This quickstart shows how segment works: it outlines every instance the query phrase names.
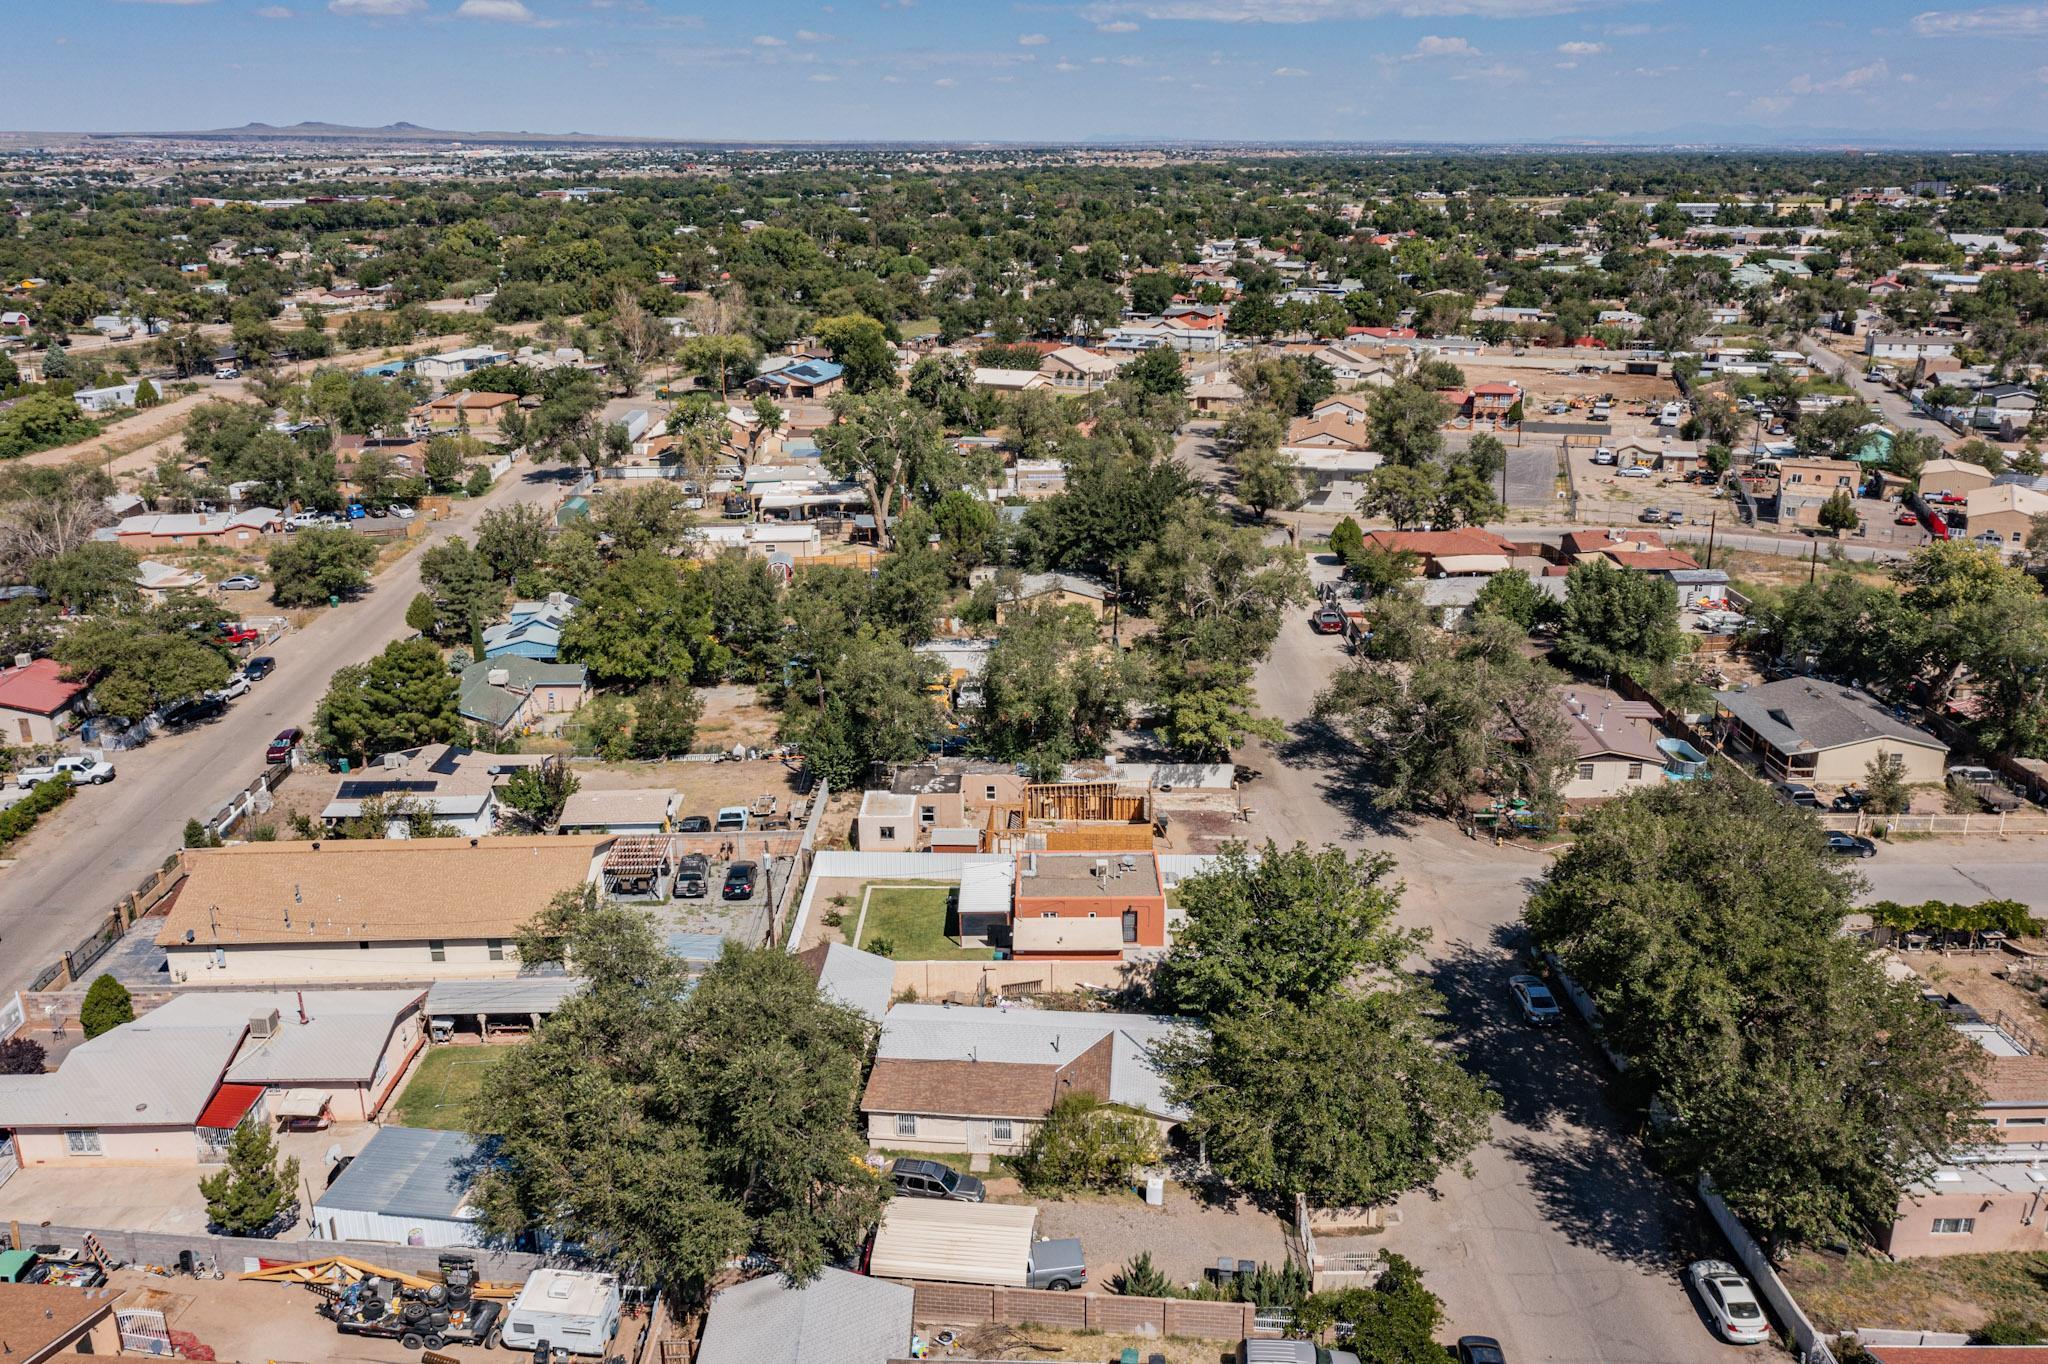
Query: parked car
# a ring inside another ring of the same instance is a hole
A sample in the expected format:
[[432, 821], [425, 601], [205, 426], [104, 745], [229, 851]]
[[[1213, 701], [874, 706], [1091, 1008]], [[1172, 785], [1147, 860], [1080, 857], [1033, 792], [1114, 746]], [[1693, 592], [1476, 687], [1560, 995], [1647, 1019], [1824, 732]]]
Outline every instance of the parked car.
[[1834, 855], [1873, 858], [1878, 854], [1875, 843], [1869, 838], [1842, 832], [1831, 832], [1826, 837], [1827, 848]]
[[1902, 511], [1894, 517], [1895, 525], [1910, 527], [1919, 525], [1920, 521], [1917, 515], [1909, 511]]
[[1510, 978], [1510, 990], [1518, 1008], [1527, 1022], [1544, 1027], [1557, 1022], [1562, 1018], [1562, 1011], [1550, 989], [1538, 976], [1518, 973]]
[[286, 518], [285, 524], [288, 531], [315, 527], [331, 521], [331, 518], [317, 512], [305, 510], [293, 514]]
[[265, 753], [265, 761], [270, 764], [288, 761], [291, 754], [303, 737], [303, 732], [299, 727], [293, 726], [280, 731], [267, 747]]
[[983, 1202], [987, 1192], [982, 1180], [971, 1174], [963, 1174], [940, 1162], [918, 1158], [900, 1158], [890, 1164], [889, 1173], [898, 1196], [947, 1199], [965, 1202]]
[[709, 818], [701, 815], [690, 815], [682, 818], [678, 825], [678, 832], [687, 834], [694, 833], [706, 833], [711, 831], [711, 822]]
[[1750, 1284], [1732, 1264], [1716, 1260], [1694, 1262], [1687, 1270], [1687, 1277], [1721, 1338], [1736, 1344], [1760, 1344], [1769, 1340], [1770, 1328], [1761, 1306]]
[[1507, 1364], [1507, 1358], [1498, 1341], [1490, 1337], [1473, 1335], [1461, 1337], [1457, 1342], [1453, 1353], [1457, 1364]]
[[1616, 456], [1613, 450], [1601, 446], [1593, 455], [1592, 461], [1595, 465], [1608, 466], [1616, 463]]
[[1341, 633], [1345, 625], [1345, 618], [1342, 611], [1333, 606], [1325, 605], [1312, 614], [1310, 621], [1311, 627], [1315, 633], [1327, 635]]
[[1822, 809], [1822, 802], [1812, 788], [1802, 783], [1792, 782], [1780, 782], [1773, 785], [1773, 790], [1783, 799], [1796, 806], [1804, 809], [1817, 810]]
[[1669, 525], [1683, 525], [1685, 518], [1684, 512], [1677, 509], [1670, 509], [1665, 512], [1665, 522]]
[[216, 696], [204, 695], [181, 702], [164, 711], [162, 719], [165, 727], [174, 729], [216, 718], [226, 712], [228, 703]]
[[1646, 479], [1652, 477], [1653, 473], [1648, 467], [1641, 465], [1633, 465], [1617, 470], [1616, 478]]
[[1653, 507], [1646, 507], [1639, 513], [1638, 520], [1643, 523], [1650, 524], [1657, 524], [1662, 522], [1663, 514], [1660, 509]]
[[360, 504], [349, 504], [345, 509], [347, 519], [351, 521], [365, 519], [368, 515], [367, 509]]
[[756, 868], [754, 863], [740, 861], [729, 868], [723, 884], [722, 897], [727, 901], [751, 899], [754, 895]]
[[1069, 1291], [1085, 1284], [1088, 1277], [1081, 1240], [1073, 1238], [1039, 1240], [1031, 1245], [1026, 1274], [1028, 1288], [1055, 1291]]
[[261, 580], [253, 575], [247, 574], [236, 574], [222, 580], [218, 585], [222, 591], [251, 591], [261, 589]]
[[749, 826], [751, 821], [749, 808], [745, 806], [722, 807], [718, 810], [714, 827], [716, 832], [744, 832]]
[[678, 898], [691, 899], [703, 899], [708, 893], [708, 859], [700, 854], [687, 854], [679, 859], [674, 892]]
[[1838, 794], [1829, 804], [1829, 808], [1832, 812], [1843, 813], [1856, 813], [1863, 809], [1868, 800], [1868, 793], [1861, 789], [1852, 787]]
[[221, 642], [232, 646], [260, 642], [262, 636], [260, 631], [244, 624], [223, 622], [220, 627], [218, 637]]
[[21, 789], [28, 789], [44, 781], [66, 776], [72, 784], [103, 784], [114, 779], [116, 774], [115, 766], [94, 752], [63, 755], [52, 762], [23, 768], [16, 775], [16, 786]]
[[251, 686], [246, 676], [238, 672], [232, 675], [224, 686], [209, 693], [223, 700], [234, 700], [247, 693]]
[[243, 664], [242, 673], [250, 682], [261, 681], [276, 669], [276, 663], [273, 657], [265, 655], [251, 657]]
[[403, 504], [393, 503], [388, 506], [387, 511], [388, 515], [406, 521], [414, 519], [416, 514], [412, 508]]

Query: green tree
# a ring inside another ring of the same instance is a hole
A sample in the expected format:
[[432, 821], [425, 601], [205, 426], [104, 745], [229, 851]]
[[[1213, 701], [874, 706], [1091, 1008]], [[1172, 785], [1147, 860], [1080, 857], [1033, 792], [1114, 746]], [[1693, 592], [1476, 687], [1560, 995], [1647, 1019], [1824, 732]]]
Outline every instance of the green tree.
[[1347, 515], [1341, 519], [1332, 530], [1329, 539], [1330, 552], [1347, 571], [1365, 552], [1365, 543], [1361, 527], [1353, 518]]
[[430, 631], [445, 639], [472, 642], [479, 638], [483, 627], [495, 620], [503, 607], [504, 587], [493, 575], [488, 561], [458, 535], [426, 550], [420, 558], [420, 579], [432, 598], [435, 627]]
[[1301, 475], [1297, 466], [1277, 450], [1246, 450], [1233, 461], [1236, 478], [1235, 490], [1238, 497], [1259, 519], [1264, 520], [1270, 510], [1290, 508], [1301, 498]]
[[1186, 372], [1178, 352], [1171, 347], [1161, 346], [1145, 350], [1123, 368], [1118, 376], [1145, 395], [1178, 399], [1185, 397], [1187, 386]]
[[[937, 667], [930, 659], [912, 652], [899, 637], [863, 621], [849, 632], [845, 615], [838, 617], [833, 633], [809, 632], [820, 648], [803, 652], [803, 669], [786, 693], [781, 733], [802, 750], [806, 766], [841, 790], [864, 780], [876, 763], [903, 762], [922, 756], [939, 731], [939, 718], [930, 691]], [[805, 639], [803, 619], [799, 613], [797, 639]], [[799, 601], [804, 590], [801, 584], [791, 594]]]
[[1707, 1173], [1730, 1206], [1771, 1246], [1859, 1238], [1894, 1219], [1900, 1199], [1972, 1132], [1980, 1103], [1981, 1051], [1920, 1000], [1914, 987], [1889, 980], [1864, 946], [1839, 933], [1861, 881], [1826, 853], [1817, 821], [1787, 818], [1782, 804], [1759, 782], [1716, 780], [1649, 787], [1592, 811], [1532, 897], [1525, 915], [1536, 943], [1551, 950], [1599, 1008], [1605, 1041], [1630, 1061], [1623, 1082], [1639, 1103], [1657, 1102], [1664, 1118], [1651, 1137], [1675, 1174]]
[[1152, 1121], [1144, 1114], [1118, 1110], [1086, 1090], [1072, 1090], [1058, 1097], [1044, 1121], [1030, 1135], [1014, 1163], [1025, 1189], [1035, 1193], [1061, 1193], [1075, 1190], [1110, 1191], [1128, 1188], [1135, 1170], [1158, 1159], [1159, 1150]]
[[728, 549], [702, 564], [697, 575], [708, 602], [713, 628], [720, 643], [741, 665], [746, 675], [759, 678], [769, 663], [782, 661], [771, 657], [783, 634], [784, 617], [780, 583], [764, 559], [739, 549]]
[[1100, 756], [1111, 733], [1122, 725], [1137, 682], [1133, 666], [1124, 655], [1103, 645], [1096, 618], [1081, 606], [1024, 604], [1007, 613], [982, 672], [982, 701], [970, 734], [973, 751], [996, 760], [1024, 764], [1043, 779], [1055, 777], [1066, 762], [1076, 758]]
[[476, 551], [487, 561], [494, 576], [509, 583], [532, 571], [547, 553], [552, 530], [547, 513], [537, 506], [522, 504], [507, 508], [495, 508], [484, 513], [477, 526]]
[[673, 682], [642, 691], [634, 700], [634, 716], [630, 737], [632, 756], [643, 761], [679, 757], [691, 751], [704, 707], [701, 699], [686, 683]]
[[1444, 475], [1434, 463], [1415, 464], [1387, 463], [1368, 472], [1360, 505], [1369, 514], [1383, 516], [1391, 521], [1398, 532], [1423, 525], [1435, 514], [1444, 497]]
[[1679, 628], [1676, 586], [1661, 578], [1620, 568], [1602, 557], [1575, 564], [1566, 579], [1566, 595], [1560, 612], [1556, 651], [1565, 662], [1588, 673], [1625, 674], [1640, 678], [1657, 668], [1671, 663], [1687, 650], [1687, 640]]
[[886, 325], [870, 317], [858, 314], [820, 318], [815, 332], [835, 361], [845, 369], [845, 388], [853, 394], [865, 394], [894, 389], [897, 385], [895, 353]]
[[222, 618], [218, 606], [208, 601], [159, 607], [146, 611], [95, 615], [76, 620], [57, 638], [54, 653], [71, 677], [91, 680], [93, 702], [102, 714], [132, 722], [170, 704], [225, 685], [232, 668], [228, 654], [211, 642], [207, 632]]
[[1420, 948], [1424, 935], [1394, 926], [1400, 890], [1390, 879], [1394, 862], [1381, 854], [1350, 859], [1334, 845], [1317, 851], [1300, 842], [1285, 851], [1270, 841], [1257, 856], [1238, 843], [1227, 846], [1208, 870], [1182, 881], [1178, 899], [1185, 921], [1154, 977], [1154, 990], [1164, 1006], [1178, 1013], [1211, 1018], [1284, 1004], [1309, 1005], [1338, 993], [1363, 972], [1391, 973]]
[[418, 633], [426, 635], [435, 633], [439, 618], [433, 596], [426, 592], [415, 593], [407, 608], [405, 620], [408, 627]]
[[1296, 1314], [1295, 1328], [1319, 1336], [1324, 1330], [1342, 1329], [1339, 1342], [1357, 1356], [1361, 1364], [1442, 1364], [1446, 1351], [1435, 1341], [1444, 1319], [1441, 1301], [1424, 1284], [1418, 1269], [1401, 1255], [1383, 1249], [1378, 1256], [1382, 1269], [1370, 1287], [1344, 1289], [1313, 1294]]
[[224, 1167], [199, 1179], [199, 1190], [206, 1203], [209, 1224], [227, 1236], [246, 1235], [267, 1227], [296, 1201], [302, 1171], [297, 1157], [281, 1157], [266, 1124], [244, 1118], [230, 1138]]
[[85, 613], [131, 605], [140, 595], [136, 577], [139, 558], [133, 551], [114, 543], [95, 540], [83, 543], [56, 556], [36, 562], [29, 571], [30, 582], [49, 594], [50, 599], [72, 613]]
[[645, 552], [630, 556], [607, 568], [562, 630], [561, 655], [564, 660], [584, 663], [598, 683], [637, 686], [652, 682], [688, 679], [709, 642], [712, 624], [709, 605], [694, 578], [686, 579], [674, 561], [659, 553]]
[[283, 606], [308, 606], [331, 598], [353, 596], [368, 585], [369, 571], [377, 559], [377, 546], [365, 537], [344, 529], [309, 528], [295, 533], [272, 546], [267, 557], [274, 601]]
[[1910, 802], [1910, 794], [1904, 779], [1905, 766], [1903, 757], [1894, 753], [1880, 753], [1866, 765], [1864, 786], [1866, 795], [1865, 809], [1876, 815], [1893, 815], [1905, 812]]
[[134, 404], [139, 409], [153, 408], [161, 402], [161, 395], [153, 383], [146, 377], [138, 381]]
[[101, 974], [91, 982], [80, 1008], [80, 1022], [86, 1039], [92, 1039], [134, 1020], [135, 1014], [129, 991], [120, 981], [108, 974]]
[[1481, 589], [1470, 612], [1476, 618], [1493, 617], [1509, 621], [1524, 631], [1532, 629], [1551, 607], [1551, 600], [1538, 590], [1530, 577], [1522, 570], [1510, 569], [1493, 575]]
[[823, 998], [803, 965], [785, 952], [732, 947], [692, 984], [681, 962], [665, 952], [646, 914], [571, 890], [519, 939], [522, 962], [571, 961], [588, 984], [488, 1076], [474, 1111], [474, 1131], [496, 1137], [503, 1164], [484, 1175], [476, 1194], [488, 1228], [501, 1235], [541, 1230], [608, 1249], [681, 1301], [700, 1302], [727, 1261], [755, 1249], [800, 1283], [857, 1246], [882, 1211], [883, 1183], [861, 1158], [866, 1146], [857, 1126], [869, 1026], [855, 1011]]
[[518, 767], [500, 790], [500, 796], [506, 806], [517, 813], [525, 824], [537, 834], [553, 829], [567, 801], [580, 787], [580, 782], [565, 762], [549, 762]]
[[680, 368], [713, 385], [716, 393], [721, 396], [728, 392], [735, 371], [750, 376], [760, 355], [760, 347], [752, 338], [740, 335], [706, 335], [686, 338], [678, 348], [677, 358]]
[[481, 444], [472, 438], [442, 435], [429, 440], [423, 468], [430, 490], [436, 493], [450, 493], [463, 485], [469, 462], [485, 454]]
[[1450, 408], [1432, 387], [1413, 379], [1404, 379], [1375, 391], [1367, 414], [1371, 448], [1381, 454], [1389, 464], [1411, 466], [1427, 465], [1439, 459], [1443, 449], [1443, 425], [1451, 418]]
[[9, 459], [86, 439], [97, 431], [99, 425], [82, 413], [70, 397], [47, 391], [33, 391], [20, 398], [0, 414], [0, 459]]
[[899, 496], [907, 500], [927, 493], [934, 500], [950, 484], [957, 487], [959, 460], [945, 444], [941, 430], [931, 411], [900, 395], [883, 390], [864, 397], [846, 393], [833, 398], [834, 423], [816, 433], [822, 463], [835, 477], [853, 480], [861, 487], [890, 547], [896, 545], [896, 530], [891, 524], [900, 513]]
[[338, 669], [316, 710], [315, 727], [321, 742], [333, 754], [349, 757], [359, 766], [377, 754], [459, 739], [465, 728], [457, 707], [459, 683], [444, 665], [438, 650], [425, 639], [394, 641], [367, 663]]
[[1839, 536], [1843, 532], [1853, 530], [1860, 524], [1861, 518], [1850, 495], [1846, 490], [1838, 489], [1822, 505], [1817, 513], [1819, 525]]

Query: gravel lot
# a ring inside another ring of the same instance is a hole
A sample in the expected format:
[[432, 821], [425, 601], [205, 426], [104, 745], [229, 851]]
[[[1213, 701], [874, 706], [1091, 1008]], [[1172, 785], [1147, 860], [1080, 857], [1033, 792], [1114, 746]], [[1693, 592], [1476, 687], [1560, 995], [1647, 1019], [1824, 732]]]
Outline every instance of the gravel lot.
[[1243, 1201], [1227, 1205], [1206, 1205], [1179, 1183], [1169, 1181], [1164, 1208], [1150, 1208], [1136, 1194], [1089, 1196], [1039, 1201], [1038, 1236], [1049, 1238], [1078, 1237], [1084, 1245], [1092, 1286], [1106, 1291], [1110, 1278], [1138, 1253], [1149, 1250], [1156, 1266], [1177, 1283], [1196, 1283], [1223, 1255], [1278, 1265], [1286, 1260], [1285, 1230], [1281, 1220]]

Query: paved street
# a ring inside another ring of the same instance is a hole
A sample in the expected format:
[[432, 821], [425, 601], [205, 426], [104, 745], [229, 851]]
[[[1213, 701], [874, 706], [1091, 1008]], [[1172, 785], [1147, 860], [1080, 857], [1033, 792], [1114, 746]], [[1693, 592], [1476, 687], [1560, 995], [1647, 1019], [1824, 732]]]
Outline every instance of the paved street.
[[1797, 343], [1798, 349], [1829, 375], [1846, 382], [1857, 396], [1880, 411], [1887, 419], [1900, 429], [1934, 436], [1945, 444], [1956, 438], [1956, 432], [1939, 422], [1915, 413], [1907, 397], [1864, 378], [1861, 363], [1851, 363], [1802, 334]]
[[[278, 660], [278, 671], [232, 705], [224, 717], [118, 756], [118, 780], [107, 786], [82, 789], [15, 849], [16, 863], [0, 874], [0, 991], [20, 988], [80, 939], [108, 908], [178, 846], [185, 821], [216, 809], [257, 775], [266, 742], [287, 724], [307, 725], [336, 668], [366, 659], [392, 640], [409, 634], [403, 612], [419, 588], [419, 546], [377, 578], [364, 598], [323, 613], [304, 630], [287, 635], [266, 651]], [[421, 546], [472, 527], [485, 509], [523, 502], [550, 503], [563, 471], [521, 462], [484, 499], [458, 503], [456, 516], [430, 529]]]
[[1254, 836], [1383, 851], [1395, 857], [1405, 882], [1403, 921], [1432, 931], [1429, 970], [1449, 999], [1458, 1047], [1500, 1092], [1503, 1105], [1491, 1143], [1474, 1154], [1472, 1175], [1446, 1174], [1435, 1197], [1421, 1191], [1400, 1202], [1401, 1222], [1375, 1241], [1416, 1260], [1447, 1305], [1449, 1333], [1480, 1332], [1500, 1337], [1511, 1359], [1556, 1364], [1686, 1364], [1722, 1360], [1728, 1352], [1708, 1335], [1677, 1273], [1700, 1252], [1726, 1253], [1687, 1196], [1646, 1168], [1626, 1117], [1608, 1106], [1605, 1065], [1578, 1026], [1537, 1033], [1510, 1016], [1504, 982], [1512, 971], [1508, 932], [1546, 861], [1540, 854], [1477, 843], [1434, 820], [1401, 831], [1376, 824], [1368, 795], [1327, 735], [1306, 717], [1315, 692], [1346, 657], [1338, 645], [1291, 616], [1258, 680], [1261, 705], [1290, 724], [1295, 737], [1279, 748], [1255, 743], [1238, 760], [1262, 773], [1247, 791]]
[[2013, 899], [2028, 905], [2037, 915], [2048, 913], [2048, 837], [1997, 838], [1988, 836], [1887, 842], [1875, 858], [1855, 864], [1870, 886], [1865, 902], [1882, 899], [1906, 903], [1937, 899], [1964, 904], [1991, 898]]

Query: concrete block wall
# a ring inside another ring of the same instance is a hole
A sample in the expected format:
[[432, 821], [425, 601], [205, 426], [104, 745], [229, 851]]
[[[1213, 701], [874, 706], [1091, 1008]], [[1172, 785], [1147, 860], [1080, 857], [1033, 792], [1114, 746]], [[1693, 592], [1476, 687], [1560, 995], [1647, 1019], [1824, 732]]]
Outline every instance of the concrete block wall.
[[534, 1270], [549, 1262], [542, 1256], [520, 1252], [459, 1248], [448, 1250], [351, 1241], [283, 1241], [236, 1237], [150, 1233], [61, 1226], [16, 1224], [9, 1229], [19, 1245], [54, 1244], [77, 1248], [88, 1233], [96, 1236], [111, 1258], [128, 1265], [154, 1265], [174, 1270], [181, 1249], [230, 1276], [244, 1272], [248, 1258], [286, 1263], [340, 1256], [363, 1260], [387, 1268], [418, 1273], [435, 1273], [441, 1254], [465, 1254], [476, 1259], [480, 1279], [498, 1282], [522, 1282]]
[[915, 1282], [914, 1317], [917, 1322], [954, 1326], [971, 1326], [994, 1322], [1012, 1326], [1035, 1325], [1133, 1335], [1158, 1335], [1234, 1342], [1256, 1334], [1254, 1306], [1243, 1303], [1135, 1297], [1097, 1293], [1056, 1292], [927, 1282]]

